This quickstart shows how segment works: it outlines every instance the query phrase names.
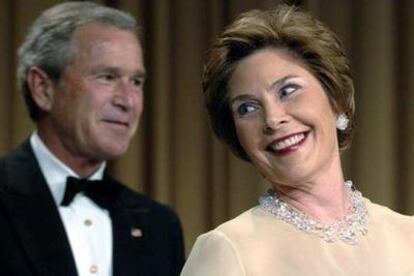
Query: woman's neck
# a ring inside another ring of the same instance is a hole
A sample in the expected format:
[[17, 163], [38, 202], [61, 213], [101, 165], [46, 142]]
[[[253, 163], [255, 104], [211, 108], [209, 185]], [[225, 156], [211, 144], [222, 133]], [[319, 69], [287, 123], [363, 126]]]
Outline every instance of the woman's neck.
[[281, 200], [304, 213], [310, 216], [319, 222], [324, 224], [331, 223], [346, 216], [350, 206], [350, 196], [348, 190], [345, 186], [344, 179], [340, 165], [340, 160], [336, 164], [332, 164], [331, 167], [322, 173], [315, 175], [299, 184], [295, 185], [280, 184], [274, 183], [273, 187], [278, 194]]

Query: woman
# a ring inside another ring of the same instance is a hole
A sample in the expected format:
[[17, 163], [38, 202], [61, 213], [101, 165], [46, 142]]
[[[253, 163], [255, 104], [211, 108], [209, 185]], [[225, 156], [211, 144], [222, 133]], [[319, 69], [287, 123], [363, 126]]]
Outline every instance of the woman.
[[212, 127], [218, 138], [225, 142], [237, 156], [252, 163], [271, 185], [271, 191], [260, 199], [260, 204], [198, 238], [182, 272], [182, 276], [277, 275], [414, 275], [414, 219], [396, 213], [387, 208], [375, 204], [366, 199], [355, 189], [350, 181], [344, 181], [339, 151], [345, 149], [350, 143], [354, 122], [354, 109], [353, 86], [348, 61], [336, 36], [321, 23], [308, 14], [293, 7], [282, 5], [275, 10], [265, 11], [252, 11], [244, 14], [228, 27], [213, 46], [206, 63], [203, 87]]

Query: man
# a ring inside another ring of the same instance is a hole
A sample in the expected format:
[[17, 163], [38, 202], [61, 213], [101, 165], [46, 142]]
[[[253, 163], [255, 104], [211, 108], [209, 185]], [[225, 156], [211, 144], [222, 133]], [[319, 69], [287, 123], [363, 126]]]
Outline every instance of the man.
[[26, 142], [0, 160], [0, 275], [163, 275], [178, 275], [184, 262], [182, 232], [178, 219], [172, 210], [130, 190], [105, 173], [106, 161], [124, 154], [136, 130], [143, 107], [143, 87], [145, 76], [141, 45], [135, 33], [137, 28], [135, 20], [126, 13], [88, 2], [69, 2], [55, 6], [44, 12], [33, 24], [19, 51], [18, 80], [31, 117], [38, 128]]

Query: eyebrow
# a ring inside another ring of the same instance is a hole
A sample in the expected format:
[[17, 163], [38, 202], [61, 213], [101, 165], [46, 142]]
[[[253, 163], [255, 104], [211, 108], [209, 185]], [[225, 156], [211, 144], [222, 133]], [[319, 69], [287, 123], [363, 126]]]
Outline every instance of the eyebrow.
[[239, 95], [233, 98], [230, 102], [231, 106], [232, 105], [236, 102], [239, 101], [243, 101], [252, 99], [255, 98], [247, 94], [242, 94], [240, 95]]
[[135, 75], [138, 77], [143, 78], [145, 79], [147, 75], [145, 68], [144, 70], [142, 70], [141, 69], [137, 71]]
[[269, 89], [272, 90], [276, 88], [276, 87], [280, 87], [283, 84], [288, 80], [292, 78], [295, 78], [299, 76], [295, 75], [289, 74], [291, 75], [288, 75], [282, 78], [277, 80], [270, 85]]
[[[122, 72], [122, 68], [118, 67], [107, 66], [103, 65], [99, 65], [97, 66], [91, 70], [91, 73], [95, 74], [101, 72], [101, 71], [108, 72], [116, 73], [118, 72]], [[146, 70], [140, 68], [136, 70], [133, 75], [136, 77], [142, 78], [146, 78]]]
[[[268, 89], [269, 90], [273, 90], [277, 87], [279, 87], [284, 84], [287, 80], [298, 77], [299, 76], [291, 74], [277, 80], [270, 85]], [[237, 101], [242, 101], [251, 99], [255, 98], [247, 94], [241, 94], [231, 99], [230, 104], [232, 104]]]

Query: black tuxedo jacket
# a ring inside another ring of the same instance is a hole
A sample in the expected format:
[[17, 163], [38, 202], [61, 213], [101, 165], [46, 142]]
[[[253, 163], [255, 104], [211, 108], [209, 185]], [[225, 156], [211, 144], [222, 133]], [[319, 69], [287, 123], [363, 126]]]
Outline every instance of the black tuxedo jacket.
[[[51, 193], [45, 181], [28, 140], [19, 147], [6, 156], [0, 159], [0, 275], [22, 275], [27, 276], [34, 275], [73, 276], [77, 275], [74, 259], [64, 227]], [[132, 191], [105, 174], [104, 181], [111, 181], [122, 187], [116, 199], [117, 212], [111, 214], [113, 229], [113, 275], [118, 276], [138, 275], [147, 276], [160, 276], [179, 275], [184, 261], [182, 232], [178, 218], [172, 210]], [[130, 232], [135, 229], [135, 235]]]

